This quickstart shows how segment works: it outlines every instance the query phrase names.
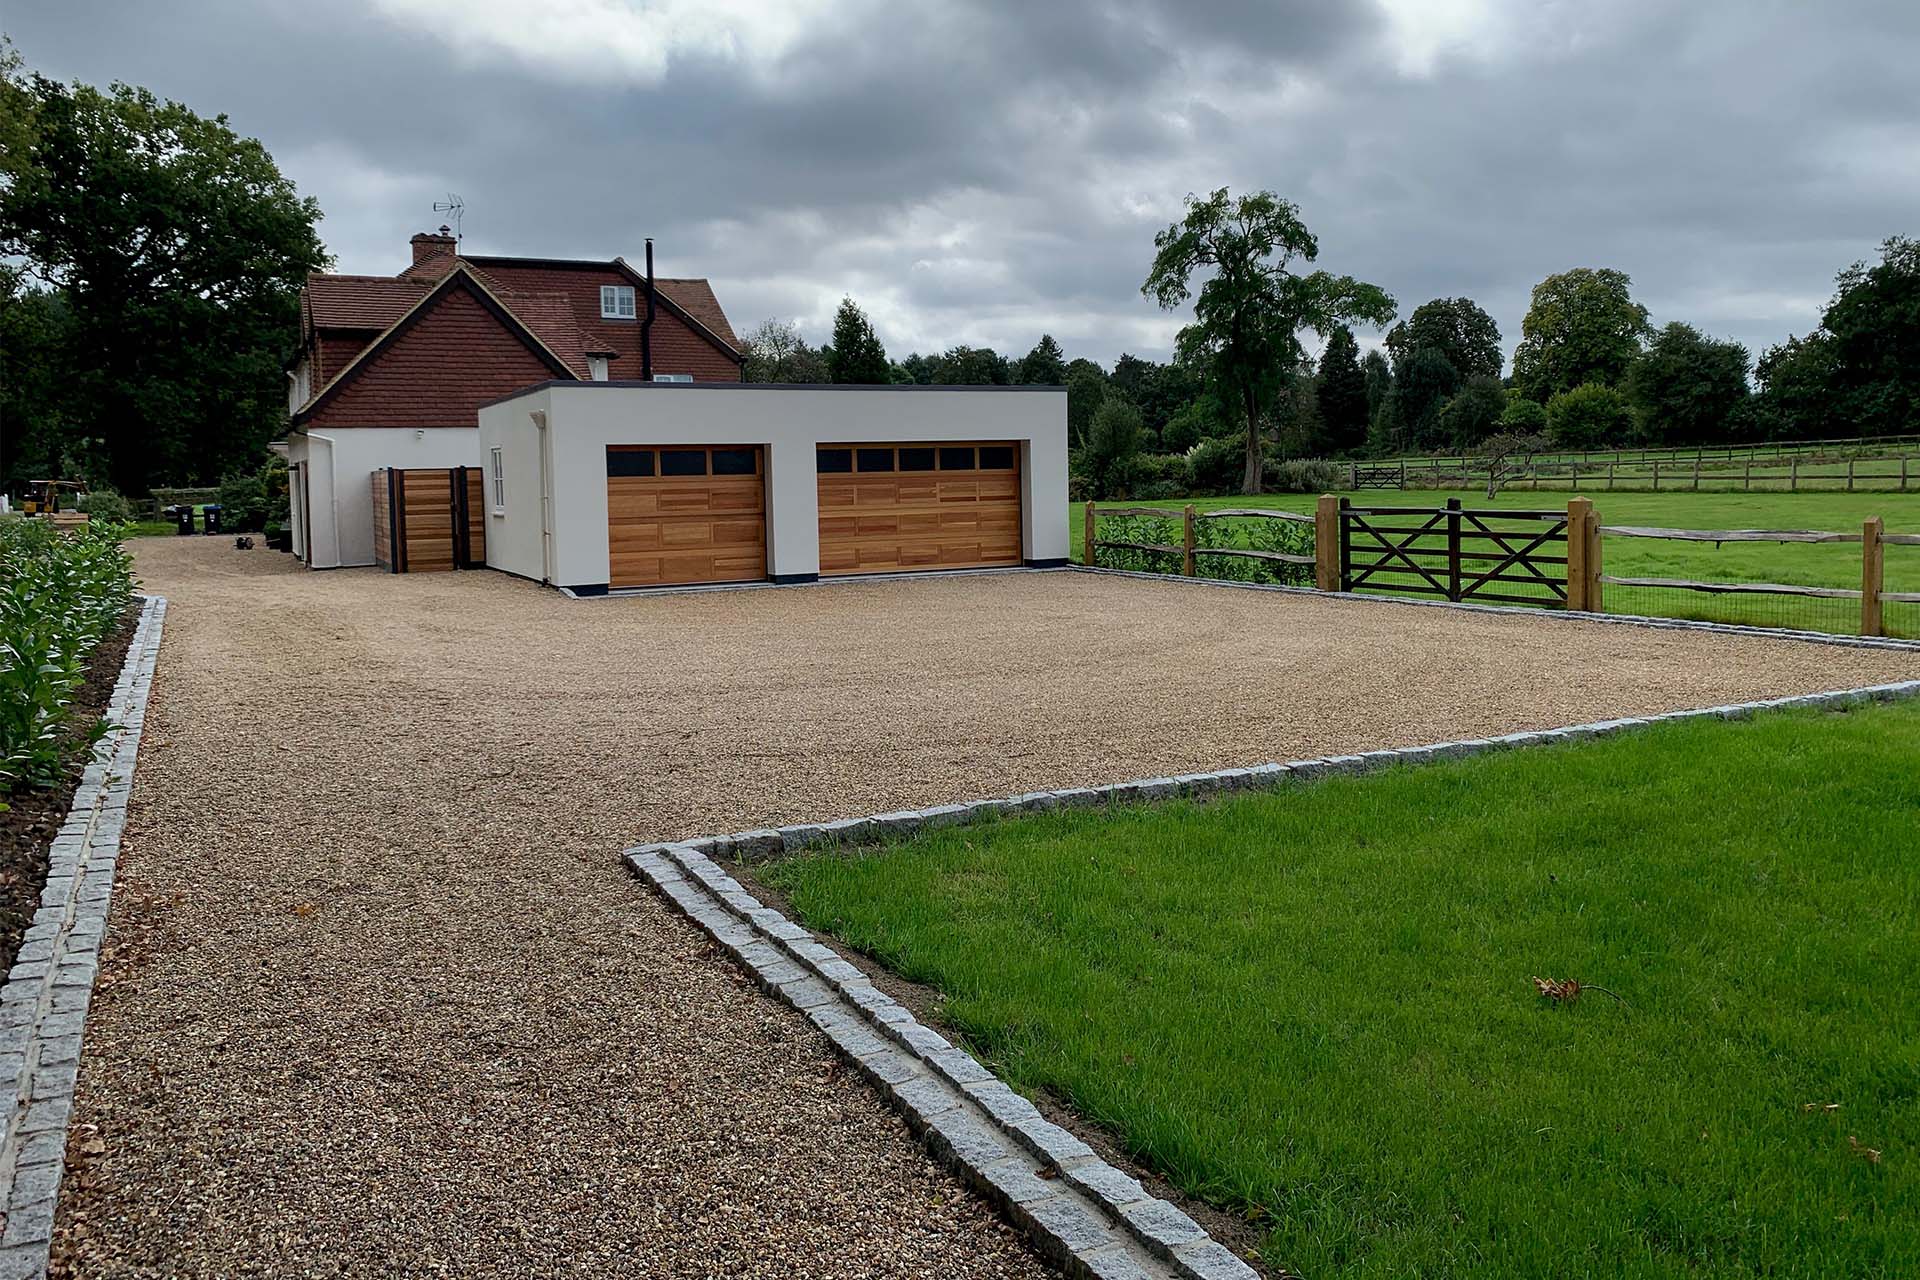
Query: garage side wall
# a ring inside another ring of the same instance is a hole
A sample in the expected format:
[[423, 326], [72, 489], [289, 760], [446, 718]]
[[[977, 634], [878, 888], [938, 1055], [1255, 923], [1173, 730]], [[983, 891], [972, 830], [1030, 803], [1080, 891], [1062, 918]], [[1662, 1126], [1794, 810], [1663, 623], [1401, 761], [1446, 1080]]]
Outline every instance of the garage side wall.
[[[538, 391], [480, 410], [478, 464], [483, 473], [487, 565], [536, 581], [545, 580], [541, 516], [542, 496], [542, 434], [533, 421], [532, 413], [548, 411], [548, 392]], [[505, 482], [503, 503], [492, 472], [492, 449], [501, 448]]]
[[814, 450], [821, 443], [1002, 440], [1015, 442], [1022, 450], [1023, 558], [1032, 562], [1064, 561], [1068, 553], [1066, 522], [1066, 394], [1055, 388], [984, 388], [788, 387], [747, 384], [662, 384], [580, 383], [549, 386], [482, 411], [483, 436], [499, 411], [525, 419], [534, 396], [545, 397], [550, 429], [553, 581], [559, 586], [598, 586], [610, 581], [605, 447], [622, 444], [761, 445], [767, 452], [768, 574], [777, 580], [798, 580], [819, 574], [819, 520]]

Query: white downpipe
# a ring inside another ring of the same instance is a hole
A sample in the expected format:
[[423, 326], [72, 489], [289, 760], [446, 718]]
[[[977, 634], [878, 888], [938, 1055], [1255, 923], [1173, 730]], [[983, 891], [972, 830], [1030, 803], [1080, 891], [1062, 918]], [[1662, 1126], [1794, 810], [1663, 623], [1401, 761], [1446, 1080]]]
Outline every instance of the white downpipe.
[[551, 439], [548, 423], [548, 414], [544, 411], [533, 411], [529, 414], [538, 434], [539, 482], [542, 551], [542, 582], [552, 586], [554, 577], [552, 536]]

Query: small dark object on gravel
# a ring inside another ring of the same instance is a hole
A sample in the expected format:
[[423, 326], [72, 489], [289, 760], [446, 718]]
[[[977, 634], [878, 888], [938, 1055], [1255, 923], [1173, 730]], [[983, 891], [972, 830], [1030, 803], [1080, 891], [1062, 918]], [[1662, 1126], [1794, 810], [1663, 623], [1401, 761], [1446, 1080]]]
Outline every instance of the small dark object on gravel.
[[236, 536], [235, 543], [235, 549], [243, 551], [254, 549], [254, 540], [249, 536]]

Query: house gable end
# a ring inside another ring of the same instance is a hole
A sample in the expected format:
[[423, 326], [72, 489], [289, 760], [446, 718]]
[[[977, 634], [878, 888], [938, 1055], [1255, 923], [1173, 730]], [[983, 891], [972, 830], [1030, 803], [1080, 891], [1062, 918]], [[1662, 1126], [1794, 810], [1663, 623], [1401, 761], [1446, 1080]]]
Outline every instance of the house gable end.
[[357, 357], [356, 361], [294, 418], [307, 427], [382, 427], [405, 428], [475, 427], [480, 404], [521, 387], [556, 377], [571, 379], [574, 375], [489, 294], [457, 272]]

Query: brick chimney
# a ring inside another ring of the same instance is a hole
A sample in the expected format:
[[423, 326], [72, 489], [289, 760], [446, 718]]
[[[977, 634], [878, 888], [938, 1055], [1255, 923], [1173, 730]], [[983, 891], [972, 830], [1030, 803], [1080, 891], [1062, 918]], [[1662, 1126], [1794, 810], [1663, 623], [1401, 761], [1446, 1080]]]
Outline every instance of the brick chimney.
[[428, 259], [441, 254], [451, 255], [457, 252], [457, 242], [449, 226], [442, 224], [436, 233], [419, 233], [412, 236], [410, 242], [412, 249], [412, 265], [418, 266]]

